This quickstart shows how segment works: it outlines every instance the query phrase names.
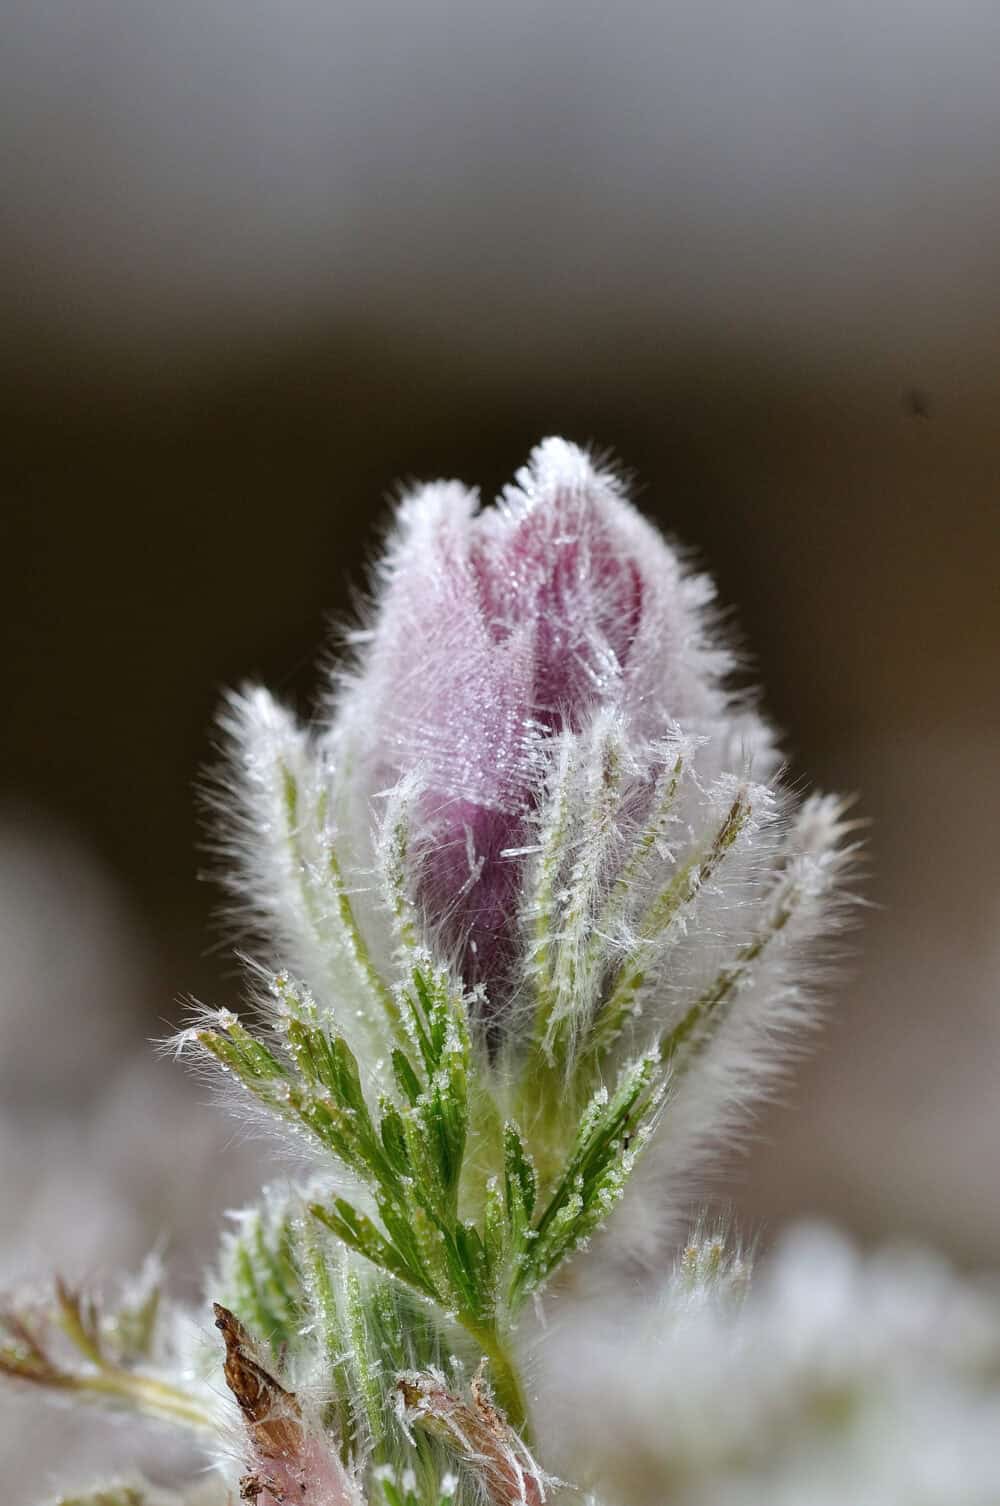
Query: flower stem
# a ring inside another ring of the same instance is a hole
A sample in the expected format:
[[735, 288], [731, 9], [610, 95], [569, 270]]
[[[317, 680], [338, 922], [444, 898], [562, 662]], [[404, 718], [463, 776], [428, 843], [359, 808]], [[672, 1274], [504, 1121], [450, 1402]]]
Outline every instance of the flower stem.
[[502, 1408], [510, 1425], [521, 1437], [524, 1442], [531, 1446], [531, 1430], [528, 1417], [527, 1403], [515, 1364], [493, 1328], [483, 1326], [464, 1316], [460, 1318], [466, 1330], [484, 1352], [490, 1362], [492, 1383], [496, 1400]]
[[193, 1398], [167, 1383], [151, 1376], [106, 1366], [90, 1374], [75, 1376], [72, 1383], [74, 1389], [130, 1403], [147, 1414], [179, 1425], [202, 1430], [209, 1430], [214, 1426], [211, 1417]]

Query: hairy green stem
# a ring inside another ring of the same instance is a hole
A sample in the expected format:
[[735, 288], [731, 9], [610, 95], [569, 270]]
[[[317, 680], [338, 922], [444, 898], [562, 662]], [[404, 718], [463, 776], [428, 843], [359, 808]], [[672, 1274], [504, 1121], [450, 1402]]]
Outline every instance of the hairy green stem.
[[495, 1398], [503, 1410], [510, 1425], [528, 1446], [533, 1445], [526, 1400], [516, 1365], [494, 1329], [483, 1326], [465, 1315], [459, 1314], [459, 1320], [490, 1361], [490, 1372]]

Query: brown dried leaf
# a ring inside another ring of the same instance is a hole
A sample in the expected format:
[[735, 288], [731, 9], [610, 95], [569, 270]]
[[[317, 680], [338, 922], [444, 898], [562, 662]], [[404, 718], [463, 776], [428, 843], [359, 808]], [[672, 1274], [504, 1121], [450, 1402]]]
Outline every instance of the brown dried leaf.
[[416, 1423], [441, 1439], [467, 1468], [479, 1478], [492, 1506], [541, 1506], [546, 1499], [546, 1478], [527, 1448], [495, 1406], [480, 1373], [472, 1382], [470, 1402], [448, 1392], [442, 1375], [433, 1370], [419, 1372], [407, 1372], [397, 1377], [396, 1388], [400, 1413], [405, 1423]]

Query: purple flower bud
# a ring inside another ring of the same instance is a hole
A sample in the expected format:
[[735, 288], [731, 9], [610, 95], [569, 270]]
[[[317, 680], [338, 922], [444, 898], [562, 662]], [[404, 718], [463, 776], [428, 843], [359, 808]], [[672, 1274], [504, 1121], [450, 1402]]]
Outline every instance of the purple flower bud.
[[480, 511], [477, 496], [455, 482], [428, 485], [404, 500], [381, 572], [373, 626], [362, 636], [358, 671], [338, 711], [338, 728], [353, 787], [361, 783], [366, 804], [412, 771], [421, 777], [420, 823], [426, 842], [417, 898], [434, 939], [457, 962], [469, 984], [488, 982], [495, 1007], [516, 963], [516, 910], [524, 857], [551, 750], [560, 732], [582, 733], [598, 712], [615, 711], [630, 742], [645, 746], [679, 722], [694, 732], [713, 724], [726, 709], [719, 678], [730, 668], [729, 656], [705, 639], [701, 611], [713, 592], [705, 578], [686, 575], [665, 540], [627, 501], [620, 480], [573, 445], [551, 438], [540, 445], [496, 506]]

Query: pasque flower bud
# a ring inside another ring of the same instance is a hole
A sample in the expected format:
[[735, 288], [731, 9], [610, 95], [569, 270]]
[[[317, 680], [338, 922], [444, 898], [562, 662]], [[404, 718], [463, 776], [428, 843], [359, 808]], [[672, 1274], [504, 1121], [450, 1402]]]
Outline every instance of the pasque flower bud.
[[[428, 928], [471, 984], [486, 983], [494, 1009], [513, 984], [517, 963], [516, 913], [534, 815], [559, 733], [583, 734], [599, 714], [615, 713], [625, 742], [638, 751], [663, 738], [678, 724], [695, 735], [715, 728], [727, 709], [719, 680], [731, 667], [730, 656], [706, 637], [703, 608], [713, 592], [706, 578], [687, 575], [665, 540], [627, 501], [619, 478], [563, 439], [543, 442], [494, 507], [480, 510], [476, 494], [453, 482], [428, 485], [404, 500], [380, 575], [375, 618], [361, 641], [356, 675], [339, 709], [340, 744], [357, 775], [364, 804], [414, 770], [420, 777], [419, 818], [426, 844], [418, 895]], [[760, 746], [764, 729], [737, 714], [733, 724]]]
[[[544, 1177], [572, 1142], [588, 1099], [623, 1161], [594, 1174], [591, 1199], [572, 1226], [550, 1219], [515, 1284], [518, 1301], [594, 1229], [621, 1195], [637, 1151], [654, 1137], [670, 1156], [642, 1155], [660, 1191], [632, 1198], [631, 1251], [652, 1250], [680, 1209], [684, 1182], [780, 1072], [785, 1038], [813, 1016], [807, 964], [817, 941], [837, 925], [839, 880], [850, 855], [840, 801], [818, 798], [801, 805], [779, 780], [774, 737], [752, 703], [728, 685], [734, 662], [709, 611], [714, 590], [629, 503], [619, 477], [569, 442], [547, 439], [492, 508], [456, 482], [431, 483], [404, 497], [376, 579], [373, 604], [349, 669], [336, 680], [324, 724], [308, 730], [261, 689], [232, 699], [225, 725], [232, 751], [221, 799], [231, 887], [271, 949], [278, 1030], [287, 1031], [289, 1010], [314, 1009], [346, 1036], [381, 1093], [397, 1046], [412, 1042], [413, 1007], [435, 1009], [457, 1094], [463, 1093], [467, 1025], [474, 1057], [528, 1134]], [[243, 1046], [211, 1040], [235, 1071]], [[407, 1098], [424, 1101], [409, 1078]]]
[[[190, 1348], [160, 1342], [158, 1291], [108, 1312], [57, 1283], [54, 1315], [72, 1356], [63, 1362], [32, 1314], [12, 1309], [0, 1323], [0, 1371], [20, 1382], [133, 1408], [213, 1436], [241, 1460], [240, 1496], [261, 1506], [540, 1506], [562, 1486], [535, 1450], [536, 1387], [524, 1385], [525, 1338], [545, 1290], [590, 1243], [591, 1292], [621, 1292], [621, 1271], [661, 1264], [701, 1161], [775, 1083], [787, 1036], [814, 1016], [806, 960], [838, 921], [840, 880], [851, 857], [840, 801], [815, 797], [800, 806], [776, 776], [774, 742], [756, 711], [726, 688], [731, 661], [706, 610], [713, 591], [631, 507], [616, 476], [569, 443], [547, 440], [492, 509], [456, 483], [431, 484], [403, 500], [351, 671], [335, 683], [325, 717], [307, 728], [260, 687], [229, 697], [223, 723], [229, 757], [215, 788], [228, 888], [253, 925], [252, 1011], [198, 1010], [176, 1046], [221, 1069], [240, 1113], [268, 1122], [316, 1173], [293, 1189], [269, 1188], [226, 1241], [212, 1296], [232, 1407], [194, 1380]], [[745, 1285], [744, 1262], [716, 1237], [691, 1242], [679, 1268], [689, 1308]], [[93, 1506], [136, 1506], [131, 1492], [95, 1496]]]

